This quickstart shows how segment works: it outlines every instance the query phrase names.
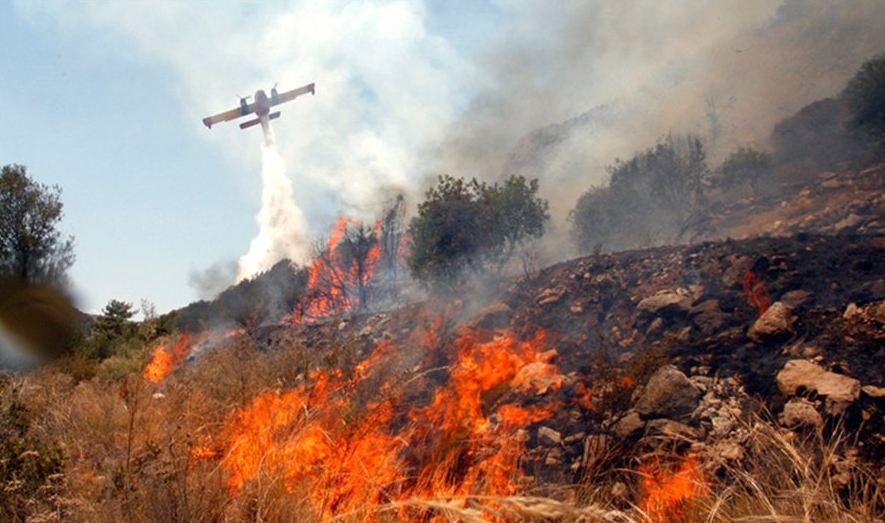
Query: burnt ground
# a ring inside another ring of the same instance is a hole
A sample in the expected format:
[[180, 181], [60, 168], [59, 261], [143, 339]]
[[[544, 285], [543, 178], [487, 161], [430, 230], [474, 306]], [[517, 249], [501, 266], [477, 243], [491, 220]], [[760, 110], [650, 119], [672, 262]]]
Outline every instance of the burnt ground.
[[[885, 463], [885, 245], [885, 234], [800, 235], [724, 241], [679, 247], [666, 247], [585, 257], [554, 265], [516, 282], [480, 311], [454, 298], [442, 304], [413, 304], [394, 311], [333, 319], [320, 324], [266, 327], [255, 333], [260, 345], [271, 351], [299, 344], [317, 356], [312, 364], [348, 368], [367, 356], [380, 341], [389, 340], [397, 351], [388, 361], [388, 372], [417, 375], [404, 395], [410, 405], [427, 403], [432, 389], [446, 379], [445, 372], [421, 373], [451, 363], [445, 344], [466, 327], [478, 330], [508, 329], [524, 340], [545, 329], [549, 346], [555, 348], [563, 385], [554, 395], [561, 406], [551, 418], [528, 428], [524, 469], [545, 482], [574, 482], [588, 475], [599, 455], [609, 453], [614, 446], [634, 456], [654, 450], [662, 435], [678, 437], [681, 446], [739, 460], [746, 435], [741, 432], [740, 420], [758, 412], [775, 420], [785, 418], [785, 404], [799, 402], [813, 406], [808, 417], [783, 421], [797, 430], [831, 430], [841, 423], [856, 442], [857, 454], [880, 467]], [[848, 388], [842, 397], [811, 381], [785, 391], [778, 378], [790, 360], [804, 360]], [[663, 398], [647, 398], [661, 383], [649, 384], [668, 364], [676, 368], [663, 383]], [[680, 403], [678, 385], [688, 379], [690, 399], [681, 412], [667, 403]], [[526, 396], [518, 401], [529, 406], [540, 399]], [[356, 349], [345, 353], [338, 349], [342, 344]], [[666, 387], [676, 387], [677, 395], [667, 395]], [[500, 393], [486, 401], [501, 401]]]

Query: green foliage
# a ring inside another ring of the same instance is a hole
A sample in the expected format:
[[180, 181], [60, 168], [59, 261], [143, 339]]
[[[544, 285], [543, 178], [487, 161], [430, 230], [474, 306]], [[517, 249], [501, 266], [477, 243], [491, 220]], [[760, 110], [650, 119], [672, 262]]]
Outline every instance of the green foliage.
[[0, 277], [30, 283], [63, 283], [66, 271], [74, 262], [73, 237], [63, 237], [56, 227], [61, 219], [63, 206], [60, 197], [60, 188], [40, 184], [29, 178], [25, 166], [5, 165], [0, 172]]
[[103, 308], [101, 315], [97, 319], [94, 327], [97, 332], [111, 338], [124, 336], [130, 325], [130, 320], [136, 313], [131, 303], [113, 299]]
[[439, 178], [438, 184], [427, 191], [425, 199], [418, 207], [418, 214], [410, 223], [409, 231], [412, 241], [408, 264], [413, 276], [430, 286], [454, 287], [467, 272], [480, 273], [494, 268], [499, 269], [504, 266], [519, 246], [528, 238], [541, 236], [549, 216], [547, 202], [537, 196], [538, 180], [527, 181], [523, 176], [512, 176], [500, 184], [488, 184], [472, 179], [468, 181], [446, 175]]
[[698, 138], [690, 136], [680, 139], [669, 136], [653, 147], [626, 161], [617, 160], [609, 169], [611, 177], [609, 187], [592, 188], [581, 196], [570, 216], [573, 238], [581, 249], [598, 251], [604, 246], [614, 248], [630, 248], [662, 241], [679, 241], [687, 236], [692, 237], [702, 234], [708, 225], [704, 185], [709, 175], [704, 147]]
[[843, 97], [853, 114], [855, 123], [860, 126], [870, 130], [877, 134], [885, 133], [885, 53], [864, 63], [856, 74], [848, 83], [843, 93]]
[[63, 472], [63, 452], [59, 445], [42, 441], [32, 433], [29, 413], [25, 403], [21, 400], [17, 386], [8, 382], [0, 384], [0, 521], [24, 521], [37, 506], [51, 504], [51, 497], [60, 486], [61, 473]]
[[741, 147], [729, 156], [719, 169], [720, 173], [718, 181], [724, 188], [732, 188], [747, 184], [755, 190], [757, 189], [760, 181], [771, 177], [773, 170], [773, 166], [771, 158], [767, 153], [761, 152], [748, 147]]

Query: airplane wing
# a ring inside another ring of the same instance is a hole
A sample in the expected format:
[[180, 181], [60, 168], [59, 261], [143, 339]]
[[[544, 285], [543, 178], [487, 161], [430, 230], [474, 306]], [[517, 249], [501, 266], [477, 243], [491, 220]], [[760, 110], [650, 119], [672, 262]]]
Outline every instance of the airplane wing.
[[281, 93], [277, 95], [276, 99], [272, 100], [271, 106], [279, 105], [293, 100], [298, 96], [309, 93], [315, 94], [315, 84], [311, 83], [302, 87]]
[[[238, 107], [203, 119], [203, 123], [209, 128], [215, 124], [235, 119], [244, 116], [242, 109]], [[253, 113], [255, 110], [255, 102], [249, 104], [247, 110], [246, 115]]]

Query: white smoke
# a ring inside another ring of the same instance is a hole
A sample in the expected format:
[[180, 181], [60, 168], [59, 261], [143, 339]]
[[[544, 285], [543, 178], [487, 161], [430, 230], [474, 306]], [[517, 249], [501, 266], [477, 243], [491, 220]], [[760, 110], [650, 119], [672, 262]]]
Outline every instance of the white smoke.
[[285, 162], [278, 151], [273, 130], [267, 122], [262, 121], [262, 129], [264, 133], [264, 142], [262, 146], [262, 205], [255, 219], [260, 229], [257, 236], [252, 239], [248, 252], [239, 259], [237, 277], [237, 282], [271, 268], [277, 262], [285, 258], [300, 264], [307, 259], [309, 248], [308, 228], [304, 215], [295, 200], [292, 182], [286, 174]]

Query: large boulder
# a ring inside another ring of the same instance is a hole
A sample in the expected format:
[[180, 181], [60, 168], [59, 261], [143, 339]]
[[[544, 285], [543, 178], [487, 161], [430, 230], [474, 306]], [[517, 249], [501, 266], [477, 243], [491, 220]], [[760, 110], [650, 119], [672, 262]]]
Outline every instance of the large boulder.
[[673, 316], [685, 316], [691, 308], [692, 300], [687, 290], [679, 288], [672, 290], [664, 290], [641, 300], [637, 306], [637, 311], [641, 317], [650, 318], [664, 316], [668, 317]]
[[801, 390], [812, 392], [825, 398], [825, 405], [827, 413], [834, 415], [840, 414], [852, 403], [859, 398], [861, 390], [861, 383], [856, 379], [829, 371], [810, 361], [798, 359], [794, 359], [787, 362], [776, 378], [778, 387], [782, 393], [788, 396], [796, 395]]
[[790, 337], [793, 332], [793, 328], [796, 318], [792, 313], [792, 309], [783, 302], [779, 301], [772, 304], [766, 311], [751, 327], [748, 332], [748, 336], [753, 340], [757, 342], [782, 340]]
[[644, 419], [661, 418], [681, 419], [691, 414], [698, 405], [701, 393], [682, 372], [672, 365], [665, 365], [657, 370], [652, 376], [637, 399], [634, 407]]

